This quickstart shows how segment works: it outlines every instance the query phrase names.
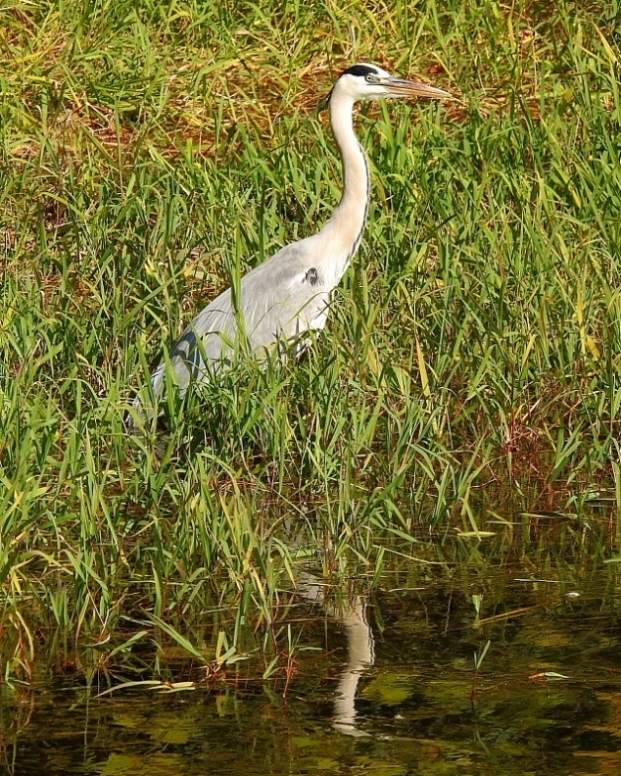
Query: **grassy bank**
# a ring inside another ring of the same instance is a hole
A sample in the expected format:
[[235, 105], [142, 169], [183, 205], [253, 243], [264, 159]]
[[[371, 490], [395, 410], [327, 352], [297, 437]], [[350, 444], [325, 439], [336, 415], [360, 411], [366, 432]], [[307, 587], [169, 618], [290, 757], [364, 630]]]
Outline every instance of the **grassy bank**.
[[[433, 2], [364, 5], [140, 2], [34, 2], [5, 4], [0, 21], [0, 512], [1, 652], [5, 676], [28, 676], [35, 656], [51, 639], [98, 646], [91, 665], [113, 665], [166, 626], [185, 632], [190, 622], [203, 618], [221, 655], [236, 647], [243, 622], [274, 626], [278, 588], [292, 586], [297, 553], [326, 546], [325, 570], [378, 582], [394, 548], [429, 526], [440, 532], [486, 530], [488, 511], [479, 494], [486, 486], [509, 492], [514, 508], [556, 508], [573, 512], [605, 482], [621, 507], [618, 455], [621, 339], [621, 198], [618, 3]], [[340, 165], [325, 119], [314, 108], [341, 69], [356, 61], [374, 61], [399, 74], [419, 77], [459, 96], [452, 104], [364, 108], [357, 126], [372, 163], [373, 199], [366, 240], [338, 293], [330, 325], [304, 360], [267, 372], [246, 368], [168, 411], [172, 432], [162, 458], [153, 453], [151, 441], [128, 438], [122, 420], [134, 393], [189, 319], [237, 273], [253, 267], [285, 243], [318, 229], [340, 196]], [[442, 561], [444, 548], [438, 543], [413, 545], [414, 556]]]

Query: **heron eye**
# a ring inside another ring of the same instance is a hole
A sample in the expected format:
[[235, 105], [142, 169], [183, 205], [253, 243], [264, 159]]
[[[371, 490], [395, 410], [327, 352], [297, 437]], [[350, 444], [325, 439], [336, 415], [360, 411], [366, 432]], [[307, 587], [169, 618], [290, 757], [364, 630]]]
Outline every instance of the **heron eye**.
[[366, 81], [369, 83], [376, 84], [380, 82], [380, 80], [378, 76], [370, 74], [366, 76]]

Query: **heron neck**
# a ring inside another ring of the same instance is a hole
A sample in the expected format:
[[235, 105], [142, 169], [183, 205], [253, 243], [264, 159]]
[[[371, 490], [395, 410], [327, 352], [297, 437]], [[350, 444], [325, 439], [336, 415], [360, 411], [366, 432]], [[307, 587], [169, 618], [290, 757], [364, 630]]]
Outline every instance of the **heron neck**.
[[330, 229], [330, 236], [334, 244], [339, 245], [344, 254], [345, 265], [342, 269], [343, 273], [357, 249], [361, 239], [366, 219], [369, 201], [369, 171], [366, 155], [355, 134], [353, 126], [353, 100], [347, 96], [335, 95], [330, 105], [330, 114], [333, 133], [342, 159], [344, 179], [344, 188], [342, 198], [326, 227]]

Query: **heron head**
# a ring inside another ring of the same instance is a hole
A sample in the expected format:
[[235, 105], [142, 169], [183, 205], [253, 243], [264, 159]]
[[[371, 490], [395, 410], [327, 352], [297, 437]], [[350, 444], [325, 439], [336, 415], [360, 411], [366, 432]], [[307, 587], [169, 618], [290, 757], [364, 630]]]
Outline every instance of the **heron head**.
[[357, 64], [347, 69], [341, 74], [328, 98], [328, 102], [337, 94], [349, 97], [352, 101], [385, 99], [389, 98], [404, 99], [410, 97], [414, 97], [430, 99], [439, 99], [451, 97], [450, 93], [434, 87], [423, 84], [394, 77], [376, 65], [366, 64]]

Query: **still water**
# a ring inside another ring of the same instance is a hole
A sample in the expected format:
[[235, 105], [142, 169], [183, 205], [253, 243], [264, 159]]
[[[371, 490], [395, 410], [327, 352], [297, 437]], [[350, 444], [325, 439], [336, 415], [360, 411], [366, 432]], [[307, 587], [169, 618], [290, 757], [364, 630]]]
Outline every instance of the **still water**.
[[[171, 693], [131, 687], [101, 697], [78, 676], [41, 680], [30, 686], [3, 688], [0, 738], [3, 772], [17, 776], [40, 774], [77, 774], [99, 776], [231, 774], [346, 774], [368, 776], [503, 774], [621, 774], [621, 633], [616, 542], [603, 525], [572, 530], [570, 541], [560, 539], [557, 527], [540, 527], [535, 541], [512, 541], [491, 549], [482, 542], [456, 540], [455, 562], [421, 567], [404, 560], [397, 570], [388, 571], [371, 595], [356, 579], [338, 591], [324, 584], [310, 569], [300, 572], [299, 587], [288, 608], [291, 648], [287, 669], [266, 680], [241, 664], [216, 681], [197, 683], [194, 689]], [[185, 664], [178, 672], [180, 681], [198, 670]]]

